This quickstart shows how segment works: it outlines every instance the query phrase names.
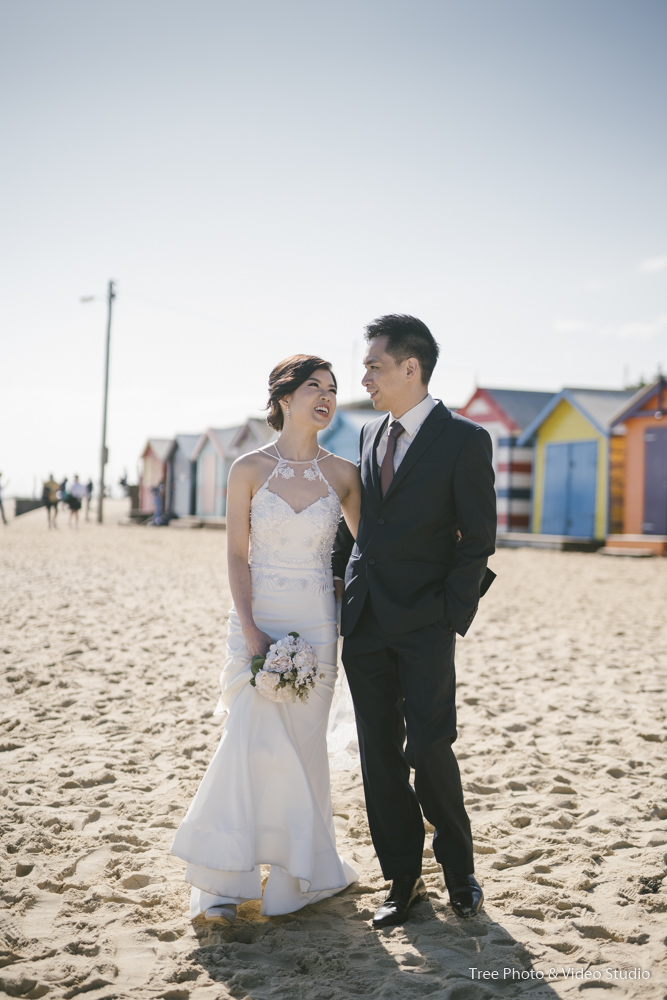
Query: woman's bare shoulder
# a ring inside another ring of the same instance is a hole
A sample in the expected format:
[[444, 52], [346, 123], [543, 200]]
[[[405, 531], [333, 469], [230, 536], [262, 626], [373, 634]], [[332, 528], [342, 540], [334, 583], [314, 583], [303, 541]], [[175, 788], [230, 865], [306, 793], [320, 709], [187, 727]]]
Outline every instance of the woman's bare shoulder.
[[246, 453], [235, 460], [230, 469], [230, 475], [234, 474], [236, 478], [243, 478], [252, 480], [257, 474], [265, 471], [276, 465], [276, 458], [266, 451], [260, 449]]

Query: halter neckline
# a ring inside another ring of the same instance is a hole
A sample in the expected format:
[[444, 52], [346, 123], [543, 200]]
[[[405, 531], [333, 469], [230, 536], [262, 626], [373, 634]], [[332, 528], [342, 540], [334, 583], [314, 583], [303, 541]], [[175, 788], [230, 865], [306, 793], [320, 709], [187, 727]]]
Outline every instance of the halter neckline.
[[[304, 470], [303, 478], [309, 480], [319, 479], [326, 485], [329, 497], [334, 494], [340, 504], [337, 492], [331, 485], [324, 475], [319, 464], [320, 455], [324, 451], [324, 459], [332, 454], [319, 446], [317, 454], [313, 460], [297, 460], [293, 461], [283, 458], [275, 444], [268, 445], [274, 449], [277, 454], [273, 455], [267, 450], [259, 449], [277, 462], [273, 470], [262, 485], [253, 496], [252, 500], [265, 490], [272, 493], [291, 507], [291, 504], [278, 494], [268, 489], [270, 481], [279, 475], [286, 479], [295, 477], [294, 469], [288, 468], [293, 464], [311, 465], [311, 469]], [[314, 503], [318, 502], [326, 497], [319, 497]], [[301, 513], [291, 508], [296, 514]]]
[[309, 460], [293, 460], [284, 458], [280, 453], [277, 447], [274, 443], [269, 446], [274, 448], [279, 460], [284, 463], [291, 464], [317, 464], [320, 457], [320, 453], [323, 451], [322, 447], [318, 445], [318, 451], [315, 457]]

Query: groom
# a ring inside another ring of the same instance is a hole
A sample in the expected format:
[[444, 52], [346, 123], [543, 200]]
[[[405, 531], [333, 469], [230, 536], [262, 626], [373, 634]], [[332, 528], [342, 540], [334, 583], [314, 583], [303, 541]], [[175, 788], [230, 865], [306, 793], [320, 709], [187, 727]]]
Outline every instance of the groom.
[[[386, 315], [367, 326], [364, 383], [376, 409], [390, 413], [365, 425], [360, 438], [361, 516], [356, 544], [343, 524], [334, 547], [334, 576], [346, 578], [342, 609], [343, 659], [356, 712], [366, 802], [371, 833], [384, 877], [393, 884], [387, 898], [374, 915], [375, 927], [404, 923], [413, 904], [427, 896], [421, 869], [425, 831], [422, 815], [434, 826], [433, 851], [442, 868], [453, 909], [461, 917], [471, 917], [480, 911], [484, 895], [474, 876], [472, 837], [464, 802], [458, 765], [452, 749], [456, 734], [454, 647], [456, 634], [465, 635], [476, 613], [479, 597], [494, 576], [485, 567], [494, 549], [496, 520], [491, 441], [485, 429], [454, 413], [428, 394], [428, 384], [440, 350], [425, 324], [408, 315]], [[414, 790], [410, 783], [410, 767], [415, 771]]]

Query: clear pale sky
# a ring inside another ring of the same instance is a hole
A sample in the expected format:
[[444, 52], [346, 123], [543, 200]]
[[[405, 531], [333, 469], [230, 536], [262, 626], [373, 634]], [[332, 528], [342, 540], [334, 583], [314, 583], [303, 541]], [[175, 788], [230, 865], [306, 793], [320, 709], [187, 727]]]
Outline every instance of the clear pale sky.
[[413, 312], [429, 325], [443, 349], [431, 390], [451, 405], [463, 404], [475, 385], [552, 389], [570, 385], [618, 387], [667, 363], [667, 59], [667, 4], [662, 0], [146, 0], [0, 0], [2, 240], [0, 267], [0, 466], [11, 492], [31, 495], [34, 477], [98, 476], [107, 280], [118, 281], [112, 336], [108, 480], [127, 470], [133, 480], [145, 438], [234, 424], [262, 410], [269, 368], [291, 352], [318, 353], [334, 362], [344, 400], [360, 397], [363, 324], [385, 312]]

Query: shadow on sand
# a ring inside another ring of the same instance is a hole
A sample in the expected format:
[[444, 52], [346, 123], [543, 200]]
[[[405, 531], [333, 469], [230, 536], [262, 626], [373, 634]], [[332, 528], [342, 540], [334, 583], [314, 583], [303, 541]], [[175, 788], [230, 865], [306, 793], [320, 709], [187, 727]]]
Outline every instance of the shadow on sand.
[[[456, 917], [449, 906], [435, 897], [415, 906], [407, 924], [377, 932], [370, 927], [372, 891], [374, 908], [383, 898], [374, 890], [357, 884], [335, 897], [291, 915], [271, 918], [261, 917], [258, 902], [244, 904], [234, 925], [215, 925], [199, 919], [193, 924], [200, 944], [189, 956], [189, 962], [207, 973], [214, 982], [224, 984], [231, 996], [251, 1000], [282, 998], [289, 1000], [340, 1000], [360, 996], [406, 1000], [428, 996], [458, 1000], [474, 1000], [525, 993], [543, 1000], [557, 995], [547, 979], [538, 978], [525, 947], [485, 914], [465, 922]], [[498, 974], [496, 978], [483, 978], [471, 969]]]

